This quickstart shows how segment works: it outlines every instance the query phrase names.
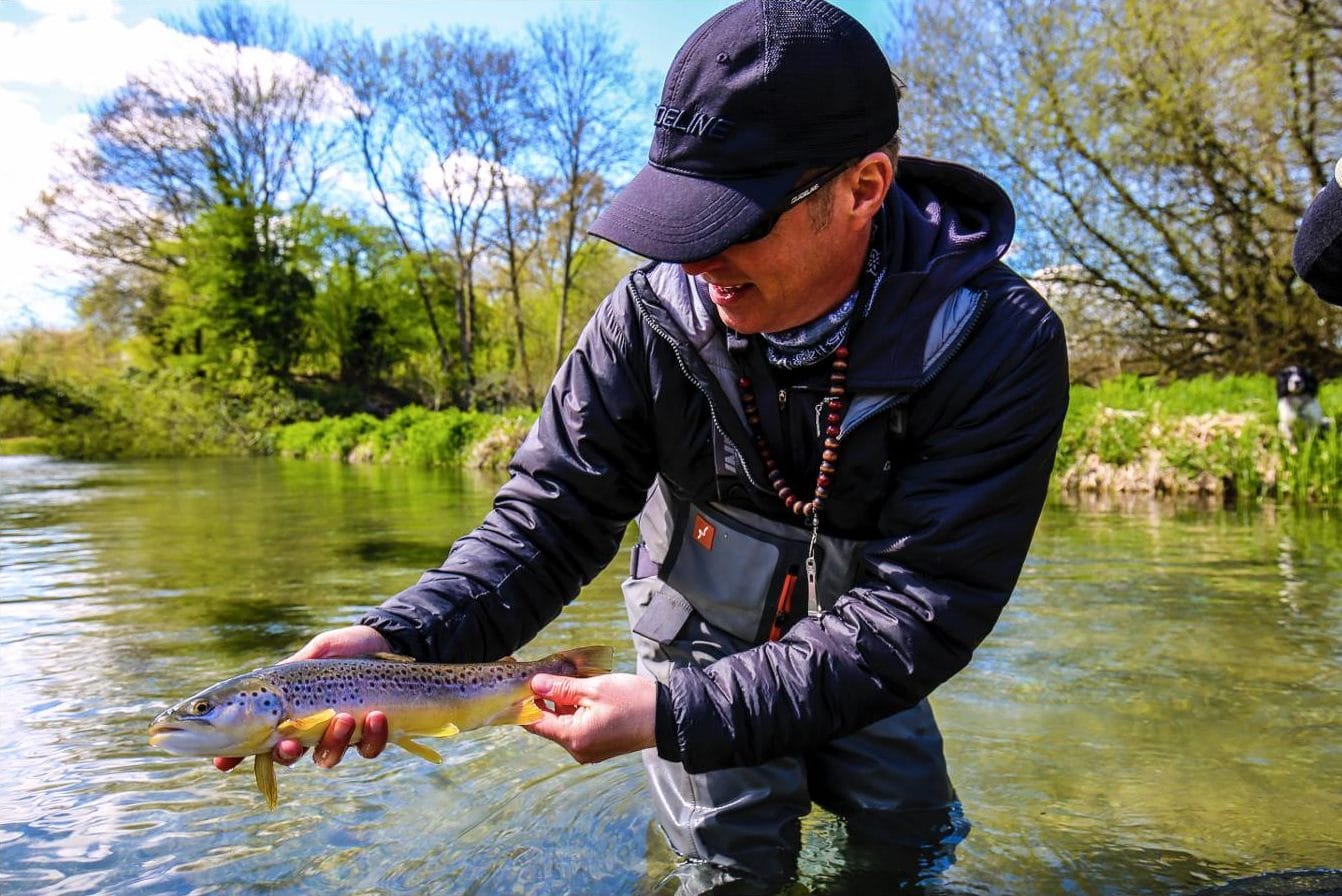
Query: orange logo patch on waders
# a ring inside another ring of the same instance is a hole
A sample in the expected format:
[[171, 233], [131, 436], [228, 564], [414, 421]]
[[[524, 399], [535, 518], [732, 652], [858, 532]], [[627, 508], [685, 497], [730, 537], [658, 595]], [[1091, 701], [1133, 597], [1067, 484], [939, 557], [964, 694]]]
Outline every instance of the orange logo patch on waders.
[[715, 534], [715, 527], [701, 515], [696, 514], [693, 524], [693, 537], [696, 543], [697, 543], [706, 550], [712, 551]]

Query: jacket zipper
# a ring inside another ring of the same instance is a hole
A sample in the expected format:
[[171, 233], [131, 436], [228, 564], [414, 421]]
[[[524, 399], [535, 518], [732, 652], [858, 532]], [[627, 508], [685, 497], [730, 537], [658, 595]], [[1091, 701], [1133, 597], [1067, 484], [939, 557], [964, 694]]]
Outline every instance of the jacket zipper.
[[644, 302], [634, 289], [634, 296], [640, 307], [644, 320], [655, 333], [666, 342], [671, 349], [683, 374], [704, 397], [709, 410], [711, 422], [714, 428], [732, 448], [740, 460], [741, 472], [752, 486], [763, 491], [768, 491], [751, 474], [749, 461], [721, 424], [711, 392], [691, 371], [681, 352], [679, 342], [656, 321], [654, 317], [642, 308]]

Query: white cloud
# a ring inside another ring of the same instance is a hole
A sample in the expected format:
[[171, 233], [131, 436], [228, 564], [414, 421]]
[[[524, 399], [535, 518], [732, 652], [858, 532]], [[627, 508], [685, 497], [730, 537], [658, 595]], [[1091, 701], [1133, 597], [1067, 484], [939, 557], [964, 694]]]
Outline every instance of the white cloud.
[[[5, 260], [5, 276], [0, 279], [0, 330], [26, 324], [65, 325], [73, 322], [67, 298], [79, 282], [77, 260], [37, 243], [33, 234], [22, 229], [19, 221], [60, 167], [60, 150], [82, 141], [88, 118], [76, 108], [86, 106], [120, 86], [132, 74], [151, 76], [165, 66], [195, 69], [218, 67], [256, 70], [263, 79], [284, 78], [302, 73], [307, 65], [294, 57], [248, 47], [238, 53], [174, 30], [151, 18], [130, 26], [119, 19], [120, 5], [112, 0], [23, 0], [22, 6], [39, 16], [25, 23], [0, 22], [0, 119], [11, 138], [0, 146], [0, 257]], [[348, 99], [339, 84], [326, 84], [323, 120], [338, 118]]]

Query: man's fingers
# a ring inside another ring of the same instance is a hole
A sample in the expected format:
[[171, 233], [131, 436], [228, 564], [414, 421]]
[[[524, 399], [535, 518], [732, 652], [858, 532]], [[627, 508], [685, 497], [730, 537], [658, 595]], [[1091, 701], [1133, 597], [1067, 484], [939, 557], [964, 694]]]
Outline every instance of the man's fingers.
[[330, 722], [314, 750], [314, 761], [318, 766], [329, 769], [338, 765], [349, 745], [357, 724], [353, 716], [341, 712]]
[[388, 724], [386, 715], [379, 711], [372, 711], [365, 717], [360, 742], [357, 747], [359, 754], [365, 758], [374, 758], [382, 752], [387, 742], [388, 734]]
[[283, 739], [272, 749], [272, 757], [277, 764], [287, 766], [291, 765], [296, 761], [306, 752], [306, 748], [298, 741], [290, 739]]
[[591, 695], [586, 680], [568, 677], [545, 674], [538, 674], [532, 678], [531, 685], [534, 696], [556, 704], [556, 711], [563, 712], [559, 707], [573, 707], [582, 705]]

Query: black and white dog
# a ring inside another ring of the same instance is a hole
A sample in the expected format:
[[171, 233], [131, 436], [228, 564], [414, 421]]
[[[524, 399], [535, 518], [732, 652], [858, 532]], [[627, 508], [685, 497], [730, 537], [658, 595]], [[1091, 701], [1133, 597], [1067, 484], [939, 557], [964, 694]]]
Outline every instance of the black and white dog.
[[1317, 397], [1319, 385], [1317, 377], [1306, 368], [1296, 365], [1284, 367], [1277, 375], [1276, 382], [1278, 421], [1278, 429], [1284, 439], [1291, 442], [1326, 428], [1329, 422], [1323, 415], [1322, 409]]

